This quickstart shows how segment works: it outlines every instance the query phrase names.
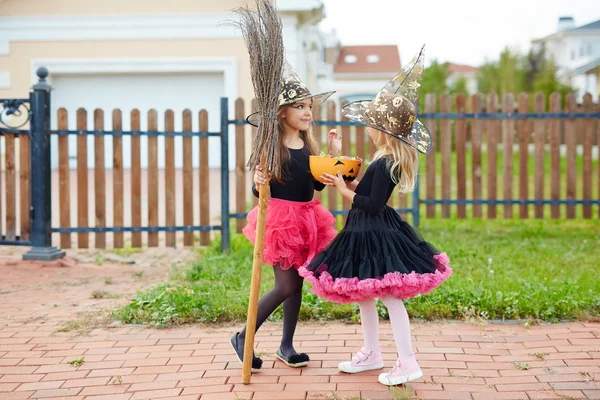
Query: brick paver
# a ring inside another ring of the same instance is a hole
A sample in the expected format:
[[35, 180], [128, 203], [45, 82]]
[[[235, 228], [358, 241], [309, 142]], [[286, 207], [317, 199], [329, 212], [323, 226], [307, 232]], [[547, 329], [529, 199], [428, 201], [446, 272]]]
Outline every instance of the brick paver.
[[[188, 326], [162, 330], [113, 324], [108, 311], [125, 301], [138, 289], [167, 278], [171, 265], [159, 261], [176, 255], [182, 260], [192, 252], [162, 248], [134, 255], [135, 264], [89, 263], [95, 252], [69, 252], [69, 258], [63, 263], [44, 264], [19, 262], [19, 249], [0, 257], [0, 399], [155, 399], [209, 400], [214, 399], [277, 399], [469, 399], [600, 399], [600, 324], [579, 322], [532, 326], [528, 329], [516, 324], [487, 324], [480, 326], [451, 322], [413, 323], [413, 344], [425, 376], [409, 386], [389, 389], [377, 383], [377, 371], [354, 375], [341, 374], [336, 367], [338, 361], [349, 359], [362, 343], [360, 325], [300, 323], [296, 340], [298, 350], [309, 352], [312, 360], [306, 369], [290, 369], [272, 355], [280, 338], [280, 326], [275, 323], [266, 325], [256, 337], [257, 351], [263, 352], [264, 366], [248, 386], [241, 383], [241, 367], [229, 349], [228, 339], [236, 326]], [[389, 324], [383, 322], [380, 330], [386, 370], [394, 365], [395, 351]], [[69, 363], [82, 357], [83, 364], [76, 366]]]

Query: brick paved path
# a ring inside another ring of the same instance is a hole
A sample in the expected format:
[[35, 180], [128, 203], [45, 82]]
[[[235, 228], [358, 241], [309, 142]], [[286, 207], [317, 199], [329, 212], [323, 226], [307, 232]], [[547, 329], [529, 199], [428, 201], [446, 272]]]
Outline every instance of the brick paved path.
[[[180, 399], [184, 400], [235, 399], [372, 399], [555, 399], [600, 399], [600, 323], [574, 323], [534, 326], [528, 329], [518, 325], [439, 323], [413, 324], [414, 347], [425, 376], [407, 388], [388, 389], [377, 383], [376, 376], [380, 371], [350, 376], [337, 371], [337, 362], [348, 359], [362, 344], [359, 325], [301, 323], [296, 341], [298, 349], [310, 353], [312, 360], [307, 369], [290, 369], [272, 357], [281, 335], [278, 324], [270, 324], [257, 335], [257, 351], [263, 353], [264, 368], [254, 376], [251, 385], [241, 385], [241, 366], [232, 354], [227, 341], [235, 327], [189, 326], [165, 330], [150, 329], [136, 326], [115, 326], [107, 311], [124, 302], [140, 287], [166, 279], [173, 262], [184, 260], [191, 252], [160, 249], [135, 255], [136, 264], [93, 264], [96, 255], [69, 254], [92, 263], [76, 263], [70, 258], [64, 266], [17, 262], [17, 253], [0, 257], [0, 400], [39, 398], [101, 400]], [[394, 346], [389, 324], [382, 324], [381, 335], [386, 368], [394, 364]], [[69, 362], [83, 358], [83, 364], [75, 366]]]

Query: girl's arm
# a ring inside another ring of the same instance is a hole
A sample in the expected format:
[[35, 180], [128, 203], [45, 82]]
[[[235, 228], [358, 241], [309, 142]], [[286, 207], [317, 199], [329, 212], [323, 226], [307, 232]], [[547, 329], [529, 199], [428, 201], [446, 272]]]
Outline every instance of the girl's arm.
[[358, 187], [359, 181], [355, 180], [354, 181], [346, 183], [347, 188], [355, 192], [357, 185]]
[[337, 129], [333, 129], [329, 131], [328, 138], [328, 155], [329, 155], [333, 157], [337, 157], [340, 153], [342, 148], [341, 136], [342, 135], [338, 134]]
[[351, 202], [355, 199], [356, 194], [353, 189], [348, 188], [340, 172], [338, 172], [337, 176], [332, 175], [325, 173], [322, 176], [326, 186], [335, 186], [343, 197]]
[[355, 192], [347, 187], [338, 187], [338, 189], [342, 196], [343, 197], [352, 203], [354, 203], [354, 200], [356, 197], [357, 196]]
[[385, 208], [387, 201], [387, 192], [392, 181], [387, 165], [384, 161], [379, 161], [375, 166], [375, 170], [373, 176], [373, 180], [371, 186], [371, 192], [367, 195], [356, 195], [353, 199], [353, 203], [356, 207], [373, 214], [381, 212]]

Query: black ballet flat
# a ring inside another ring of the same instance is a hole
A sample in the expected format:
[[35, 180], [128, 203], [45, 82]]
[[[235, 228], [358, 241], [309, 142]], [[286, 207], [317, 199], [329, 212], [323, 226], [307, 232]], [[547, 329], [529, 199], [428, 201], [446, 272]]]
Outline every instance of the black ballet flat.
[[[243, 364], [243, 353], [244, 349], [239, 349], [238, 340], [239, 332], [232, 336], [230, 342], [238, 358], [239, 362]], [[256, 357], [253, 352], [252, 367], [252, 372], [257, 372], [262, 366], [263, 362], [260, 358]]]
[[279, 348], [276, 353], [276, 357], [286, 364], [288, 366], [294, 368], [298, 368], [307, 366], [310, 359], [308, 355], [304, 353], [294, 354], [290, 356], [285, 356]]

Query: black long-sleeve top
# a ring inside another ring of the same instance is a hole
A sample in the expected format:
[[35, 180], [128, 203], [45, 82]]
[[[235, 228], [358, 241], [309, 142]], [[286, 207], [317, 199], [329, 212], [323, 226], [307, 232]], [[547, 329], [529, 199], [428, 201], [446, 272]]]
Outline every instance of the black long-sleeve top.
[[353, 208], [361, 209], [369, 213], [376, 214], [380, 213], [385, 207], [396, 185], [393, 181], [390, 174], [390, 160], [386, 157], [381, 157], [372, 162], [367, 169], [362, 179], [355, 189], [356, 194], [353, 201]]
[[[300, 149], [289, 149], [290, 153], [290, 161], [283, 166], [286, 174], [286, 182], [271, 181], [270, 186], [271, 197], [285, 200], [301, 202], [307, 202], [312, 200], [314, 195], [314, 190], [322, 191], [325, 185], [315, 180], [310, 171], [309, 162], [310, 154], [306, 146]], [[254, 184], [252, 188], [254, 196], [259, 197], [259, 194]]]

